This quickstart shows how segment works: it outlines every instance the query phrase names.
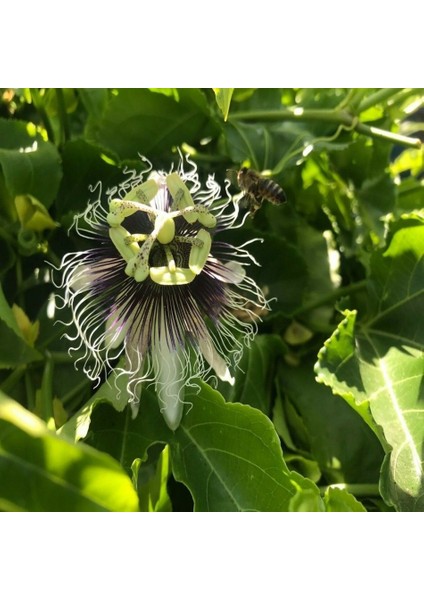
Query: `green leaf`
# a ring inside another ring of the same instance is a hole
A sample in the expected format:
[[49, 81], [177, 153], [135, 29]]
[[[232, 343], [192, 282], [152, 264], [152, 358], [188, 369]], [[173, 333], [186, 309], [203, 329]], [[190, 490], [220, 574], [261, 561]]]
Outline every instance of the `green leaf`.
[[347, 490], [334, 487], [328, 487], [324, 496], [324, 501], [327, 512], [367, 512], [363, 505], [351, 494]]
[[[253, 265], [249, 268], [249, 274], [259, 285], [267, 290], [269, 298], [273, 298], [271, 305], [273, 314], [280, 311], [287, 315], [292, 314], [302, 303], [308, 281], [307, 265], [298, 248], [280, 235], [253, 229], [250, 234], [251, 238], [264, 239], [262, 244], [255, 243], [250, 246], [249, 250], [261, 266]], [[232, 242], [238, 245], [246, 242], [246, 232], [233, 231]], [[281, 257], [278, 263], [269, 257]], [[278, 209], [282, 207], [270, 207]]]
[[243, 376], [237, 377], [229, 399], [233, 402], [240, 402], [257, 408], [265, 414], [269, 416], [271, 406], [276, 364], [280, 362], [285, 350], [284, 344], [279, 336], [275, 335], [259, 335], [254, 339], [249, 348], [245, 349], [242, 359], [239, 365]]
[[40, 201], [46, 208], [50, 207], [56, 195], [62, 175], [59, 152], [52, 143], [44, 141], [40, 134], [36, 133], [34, 126], [29, 123], [0, 119], [0, 168], [4, 179], [5, 191], [0, 196], [0, 206], [5, 214], [14, 215], [14, 208], [11, 204], [17, 195], [28, 194]]
[[313, 481], [307, 479], [292, 470], [291, 475], [292, 481], [296, 489], [296, 492], [289, 502], [289, 512], [323, 512], [325, 509], [323, 501], [320, 495], [319, 490]]
[[93, 406], [90, 427], [86, 440], [89, 444], [102, 451], [106, 452], [115, 458], [121, 463], [128, 473], [131, 473], [133, 462], [140, 458], [142, 462], [146, 461], [149, 448], [157, 443], [164, 445], [172, 440], [172, 434], [160, 413], [157, 398], [151, 390], [147, 389], [142, 392], [139, 414], [133, 419], [128, 404], [125, 411], [117, 413], [115, 408], [109, 403], [98, 403]]
[[54, 229], [58, 224], [54, 222], [44, 205], [43, 205], [35, 198], [28, 194], [26, 195], [20, 195], [15, 197], [15, 205], [17, 214], [22, 228], [32, 231], [42, 232], [46, 229]]
[[140, 154], [152, 159], [170, 151], [172, 147], [184, 143], [193, 144], [215, 131], [215, 126], [211, 127], [208, 105], [204, 96], [199, 90], [189, 89], [178, 90], [178, 101], [162, 94], [143, 89], [121, 89], [110, 101], [100, 119], [91, 119], [87, 129], [87, 138], [107, 149], [121, 159], [138, 158]]
[[234, 88], [214, 88], [214, 91], [217, 104], [221, 111], [223, 115], [225, 121], [227, 120]]
[[0, 228], [0, 254], [1, 258], [0, 267], [0, 275], [2, 275], [11, 269], [15, 263], [16, 255], [9, 242], [8, 236], [4, 238], [3, 233]]
[[288, 511], [288, 504], [295, 491], [287, 468], [284, 462], [278, 437], [270, 421], [258, 410], [246, 405], [226, 403], [218, 393], [202, 383], [199, 395], [192, 393], [186, 395], [186, 401], [192, 403], [191, 409], [186, 413], [170, 444], [174, 477], [188, 487], [193, 497], [196, 511]]
[[[371, 259], [371, 271], [368, 290], [369, 308], [367, 318], [355, 328], [355, 313], [346, 311], [346, 317], [320, 353], [317, 371], [320, 381], [330, 385], [335, 393], [339, 393], [354, 407], [362, 411], [368, 423], [375, 430], [387, 452], [383, 465], [380, 486], [384, 501], [400, 510], [422, 510], [424, 506], [423, 486], [424, 480], [422, 467], [424, 440], [423, 380], [424, 368], [424, 322], [420, 317], [424, 310], [424, 227], [416, 219], [406, 223], [396, 224], [387, 250], [375, 253]], [[366, 413], [369, 407], [373, 422]]]
[[[278, 299], [271, 305], [273, 311], [281, 310], [286, 316], [302, 312], [302, 319], [306, 324], [325, 323], [332, 317], [334, 309], [333, 302], [303, 311], [303, 306], [317, 302], [335, 290], [335, 284], [331, 277], [328, 246], [322, 232], [312, 227], [288, 206], [277, 206], [268, 205], [258, 210], [254, 225], [259, 228], [252, 231], [252, 237], [264, 239], [263, 245], [251, 245], [251, 252], [262, 267], [253, 266], [249, 272], [256, 281], [269, 289], [269, 296]], [[278, 256], [278, 261], [271, 259]]]
[[0, 368], [11, 368], [42, 359], [42, 355], [28, 344], [19, 328], [14, 314], [12, 308], [8, 305], [1, 286], [0, 287]]
[[[268, 419], [258, 410], [239, 404], [224, 403], [222, 396], [201, 382], [199, 394], [186, 393], [187, 410], [179, 427], [174, 433], [167, 427], [159, 410], [157, 398], [149, 389], [143, 391], [139, 415], [131, 420], [129, 410], [118, 414], [109, 404], [98, 404], [93, 412], [87, 442], [118, 459], [128, 472], [137, 477], [143, 468], [145, 477], [151, 470], [145, 468], [146, 461], [157, 445], [169, 444], [174, 477], [188, 487], [193, 497], [196, 511], [288, 511], [291, 496], [305, 488], [310, 490], [312, 483], [305, 479], [299, 474], [289, 472], [284, 462], [278, 437]], [[154, 487], [158, 503], [162, 494], [157, 487], [159, 472], [155, 472], [144, 491], [148, 496], [141, 499], [142, 507], [151, 507], [149, 497]], [[314, 494], [319, 494], [317, 488], [313, 486]], [[292, 481], [297, 481], [294, 488]]]
[[138, 509], [138, 498], [129, 478], [112, 458], [83, 444], [76, 445], [60, 438], [48, 429], [42, 421], [0, 392], [0, 508], [8, 510], [47, 511], [134, 511]]
[[109, 164], [101, 157], [101, 149], [82, 139], [68, 141], [63, 148], [63, 159], [64, 176], [58, 194], [56, 205], [58, 217], [61, 218], [69, 212], [75, 213], [84, 211], [88, 204], [89, 199], [97, 199], [97, 195], [90, 192], [90, 188], [101, 182], [104, 190], [114, 186], [123, 179], [122, 170]]
[[83, 104], [89, 115], [95, 118], [100, 118], [103, 112], [107, 105], [109, 98], [109, 91], [104, 88], [78, 88], [78, 96], [80, 97]]
[[140, 511], [147, 512], [167, 512], [172, 509], [171, 502], [167, 490], [167, 484], [170, 473], [170, 463], [169, 446], [165, 446], [154, 466], [154, 470], [152, 475], [144, 484], [143, 481], [146, 477], [142, 468], [142, 460], [136, 460], [132, 466], [133, 474], [133, 479], [137, 481], [137, 489], [140, 500]]
[[78, 411], [58, 430], [58, 434], [76, 442], [86, 437], [89, 430], [94, 409], [99, 405], [103, 403], [110, 403], [116, 411], [121, 412], [126, 408], [128, 404], [126, 386], [128, 382], [126, 376], [117, 377], [115, 370], [108, 379]]
[[[361, 417], [328, 388], [321, 385], [314, 378], [312, 361], [308, 360], [295, 367], [282, 363], [279, 370], [280, 385], [285, 391], [285, 396], [276, 398], [274, 418], [279, 417], [279, 429], [285, 432], [280, 422], [287, 423], [291, 441], [296, 440], [299, 450], [309, 452], [317, 462], [328, 483], [358, 482], [369, 483], [377, 482], [384, 453], [378, 440]], [[296, 418], [301, 420], [301, 431], [293, 413], [294, 409]], [[287, 417], [283, 422], [280, 410]]]

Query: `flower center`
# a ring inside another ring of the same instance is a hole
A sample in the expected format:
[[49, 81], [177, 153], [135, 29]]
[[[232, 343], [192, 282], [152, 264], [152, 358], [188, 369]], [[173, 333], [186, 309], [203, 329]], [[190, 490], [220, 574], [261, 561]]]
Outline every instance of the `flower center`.
[[[181, 285], [189, 283], [202, 272], [210, 252], [212, 239], [207, 229], [213, 229], [216, 225], [216, 217], [204, 206], [195, 204], [187, 187], [176, 172], [166, 176], [166, 184], [176, 209], [169, 212], [155, 208], [150, 204], [159, 192], [159, 185], [153, 178], [135, 187], [122, 199], [111, 199], [107, 221], [110, 226], [109, 233], [112, 242], [126, 263], [125, 272], [127, 276], [132, 277], [139, 283], [150, 277], [158, 285]], [[139, 212], [146, 213], [154, 229], [149, 233], [130, 233], [122, 224], [125, 219]], [[189, 225], [198, 222], [203, 226], [192, 235], [176, 235], [176, 225], [174, 220], [181, 216]], [[176, 256], [180, 245], [190, 245], [188, 267], [176, 265]], [[150, 258], [152, 252], [157, 246], [161, 247], [162, 264], [152, 266]]]

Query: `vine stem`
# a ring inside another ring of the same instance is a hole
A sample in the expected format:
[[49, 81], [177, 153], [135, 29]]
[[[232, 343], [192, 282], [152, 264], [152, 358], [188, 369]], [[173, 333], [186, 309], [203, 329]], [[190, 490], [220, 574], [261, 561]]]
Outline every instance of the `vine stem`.
[[44, 368], [41, 385], [41, 409], [42, 417], [45, 421], [49, 429], [55, 430], [55, 426], [53, 408], [53, 374], [54, 364], [49, 352], [46, 351], [46, 356]]
[[319, 488], [321, 493], [323, 494], [329, 489], [341, 489], [346, 491], [350, 493], [356, 497], [381, 497], [378, 484], [332, 484], [327, 486], [323, 486]]
[[320, 297], [319, 298], [299, 307], [291, 316], [297, 316], [300, 314], [307, 312], [323, 305], [332, 303], [335, 300], [341, 297], [350, 295], [352, 293], [366, 289], [367, 283], [366, 279], [361, 281], [353, 283], [349, 285], [342, 287], [336, 289], [330, 293]]
[[363, 112], [379, 103], [386, 101], [400, 92], [403, 88], [384, 88], [370, 94], [362, 100], [360, 104], [359, 103], [358, 113]]
[[70, 130], [69, 123], [67, 115], [65, 101], [63, 91], [60, 87], [55, 89], [58, 107], [58, 113], [62, 131], [62, 136], [61, 145], [67, 142], [70, 138]]
[[274, 110], [241, 111], [232, 113], [229, 117], [229, 122], [244, 121], [278, 122], [287, 120], [298, 121], [319, 121], [337, 124], [371, 137], [388, 141], [409, 147], [420, 149], [422, 145], [421, 139], [408, 137], [375, 127], [369, 126], [359, 121], [358, 117], [345, 110], [331, 109], [304, 109], [299, 107]]
[[34, 106], [39, 113], [44, 125], [49, 140], [53, 142], [55, 141], [54, 133], [52, 128], [51, 123], [44, 106], [44, 101], [39, 92], [37, 88], [30, 88], [32, 98]]

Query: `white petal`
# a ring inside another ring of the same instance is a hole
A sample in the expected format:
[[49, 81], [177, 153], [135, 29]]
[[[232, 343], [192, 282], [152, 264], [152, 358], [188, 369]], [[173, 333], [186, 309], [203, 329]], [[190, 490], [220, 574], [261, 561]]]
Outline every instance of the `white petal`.
[[235, 381], [234, 377], [232, 377], [227, 365], [223, 358], [217, 352], [212, 340], [209, 335], [208, 337], [200, 337], [198, 340], [199, 347], [203, 355], [206, 360], [214, 370], [216, 374], [222, 381], [226, 381], [233, 385]]
[[155, 344], [152, 353], [153, 365], [156, 383], [155, 386], [164, 419], [171, 430], [175, 431], [179, 427], [183, 412], [184, 372], [184, 367], [181, 354], [178, 350], [171, 348], [164, 332]]

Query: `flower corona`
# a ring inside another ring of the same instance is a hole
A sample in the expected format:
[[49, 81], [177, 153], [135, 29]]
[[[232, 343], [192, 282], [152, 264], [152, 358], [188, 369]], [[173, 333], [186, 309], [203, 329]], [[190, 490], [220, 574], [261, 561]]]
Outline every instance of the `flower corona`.
[[[254, 311], [267, 308], [267, 302], [258, 286], [247, 276], [245, 268], [254, 260], [245, 246], [235, 247], [219, 239], [220, 232], [236, 227], [238, 208], [229, 195], [221, 198], [221, 188], [211, 174], [202, 190], [195, 164], [187, 158], [181, 160], [177, 169], [168, 173], [153, 171], [151, 166], [144, 172], [126, 171], [127, 178], [119, 187], [106, 191], [107, 209], [103, 205], [102, 185], [96, 186], [97, 197], [82, 214], [75, 217], [75, 227], [79, 234], [95, 242], [90, 249], [65, 255], [61, 263], [64, 304], [70, 308], [77, 332], [70, 340], [77, 341], [77, 349], [83, 349], [83, 369], [91, 379], [99, 381], [103, 373], [115, 369], [118, 377], [126, 377], [126, 392], [136, 415], [143, 385], [154, 384], [162, 414], [169, 427], [175, 431], [183, 416], [185, 387], [195, 385], [195, 378], [206, 378], [213, 372], [221, 380], [234, 384], [233, 373], [241, 357], [244, 345], [251, 341], [256, 331]], [[252, 317], [250, 321], [236, 318], [241, 310]]]

